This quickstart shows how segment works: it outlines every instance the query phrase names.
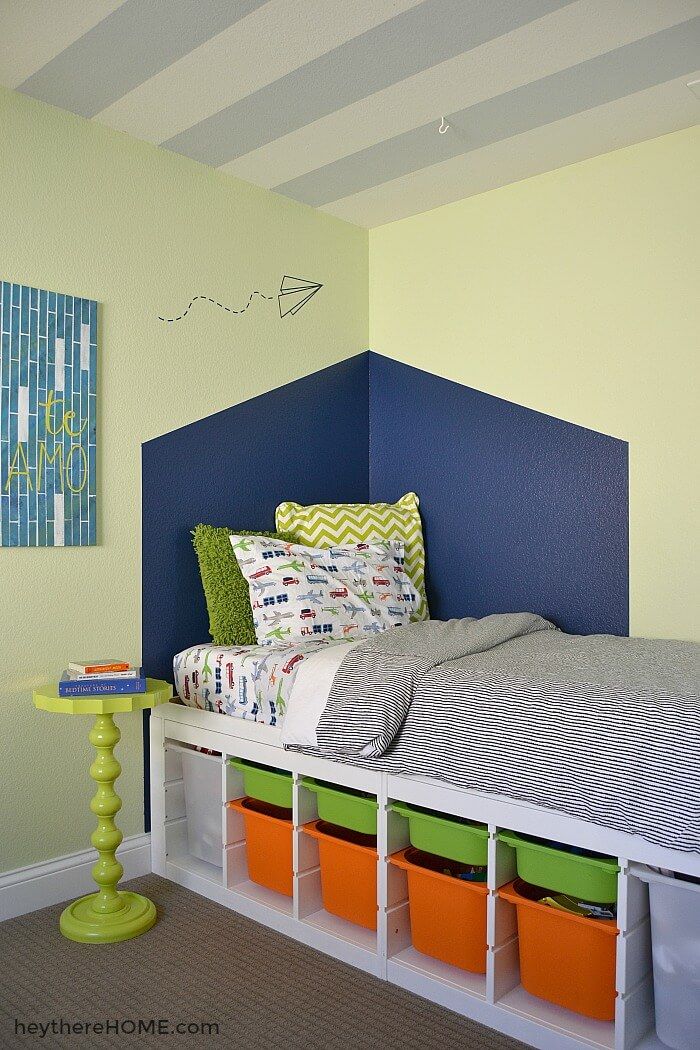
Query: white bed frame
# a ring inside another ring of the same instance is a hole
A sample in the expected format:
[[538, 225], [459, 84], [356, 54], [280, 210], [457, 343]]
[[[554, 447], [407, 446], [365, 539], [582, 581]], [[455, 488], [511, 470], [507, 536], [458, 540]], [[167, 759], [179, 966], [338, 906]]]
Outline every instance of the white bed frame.
[[[700, 877], [700, 856], [654, 846], [635, 836], [614, 832], [556, 812], [424, 778], [388, 775], [282, 750], [277, 729], [170, 703], [154, 709], [150, 723], [152, 862], [154, 872], [303, 943], [542, 1050], [583, 1050], [594, 1046], [608, 1050], [665, 1050], [654, 1030], [648, 895], [647, 885], [635, 875], [636, 866], [648, 864]], [[497, 896], [496, 890], [516, 876], [513, 850], [497, 838], [498, 829], [509, 829], [599, 851], [619, 858], [616, 1016], [613, 1023], [596, 1022], [531, 996], [520, 985], [515, 907]], [[396, 799], [488, 824], [487, 974], [474, 975], [426, 957], [412, 949], [405, 873], [387, 862], [388, 855], [408, 845], [407, 822], [388, 807]], [[378, 802], [378, 928], [376, 934], [337, 918], [323, 910], [316, 840], [303, 833], [303, 825], [317, 817], [316, 796], [300, 783], [302, 774], [377, 794]], [[241, 774], [226, 762], [229, 757], [245, 758], [293, 772], [293, 898], [283, 897], [249, 881], [242, 816], [224, 804], [244, 794]], [[211, 802], [222, 814], [222, 864], [211, 865], [189, 854], [180, 752], [189, 745], [221, 753], [221, 796]]]

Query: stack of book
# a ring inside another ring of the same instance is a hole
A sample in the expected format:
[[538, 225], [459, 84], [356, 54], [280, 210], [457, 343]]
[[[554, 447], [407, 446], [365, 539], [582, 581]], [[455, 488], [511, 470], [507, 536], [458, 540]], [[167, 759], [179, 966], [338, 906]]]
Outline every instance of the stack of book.
[[142, 668], [133, 666], [127, 662], [114, 660], [94, 660], [85, 662], [70, 662], [59, 683], [59, 696], [88, 696], [104, 694], [122, 694], [141, 693], [146, 691], [146, 682]]

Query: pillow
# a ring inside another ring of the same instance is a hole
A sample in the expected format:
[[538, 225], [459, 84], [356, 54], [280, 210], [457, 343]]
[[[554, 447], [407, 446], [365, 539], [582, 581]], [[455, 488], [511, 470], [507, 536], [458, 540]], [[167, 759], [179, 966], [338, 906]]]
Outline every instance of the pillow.
[[270, 646], [321, 639], [339, 641], [370, 636], [393, 626], [408, 624], [418, 599], [405, 570], [403, 543], [395, 541], [383, 541], [372, 545], [365, 543], [327, 548], [309, 548], [272, 539], [231, 535], [230, 541], [240, 567], [249, 584], [253, 620], [258, 644]]
[[418, 496], [410, 491], [394, 504], [381, 503], [361, 504], [322, 504], [303, 506], [294, 502], [283, 502], [276, 509], [276, 529], [293, 535], [296, 542], [317, 547], [366, 542], [371, 543], [377, 540], [402, 540], [405, 548], [405, 568], [418, 593], [419, 601], [412, 620], [427, 619], [429, 615], [425, 587], [425, 552]]
[[[231, 529], [200, 524], [192, 532], [208, 612], [211, 637], [216, 645], [256, 645], [256, 639], [247, 581], [242, 574], [229, 539]], [[285, 540], [292, 538], [278, 533], [253, 533], [238, 531], [237, 536], [259, 535]]]

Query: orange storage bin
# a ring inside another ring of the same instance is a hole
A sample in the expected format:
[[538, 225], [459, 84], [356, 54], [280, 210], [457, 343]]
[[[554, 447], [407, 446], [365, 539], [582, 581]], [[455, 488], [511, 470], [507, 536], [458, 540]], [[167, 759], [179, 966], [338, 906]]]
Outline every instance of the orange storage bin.
[[377, 929], [377, 865], [376, 838], [372, 836], [356, 832], [320, 821], [315, 821], [304, 826], [303, 831], [318, 840], [323, 904], [326, 911], [356, 924], [372, 930]]
[[[408, 847], [389, 858], [391, 863], [407, 872], [412, 944], [419, 952], [470, 972], [486, 973], [486, 914], [487, 888], [484, 883], [463, 880], [455, 876], [461, 871], [467, 870], [467, 866]], [[444, 869], [448, 869], [455, 874], [445, 874]]]
[[231, 801], [227, 805], [243, 814], [245, 825], [247, 866], [250, 878], [253, 882], [290, 897], [293, 893], [293, 841], [291, 811], [247, 797]]
[[529, 993], [586, 1016], [603, 1021], [613, 1021], [615, 1013], [615, 975], [617, 926], [614, 920], [599, 920], [579, 916], [541, 904], [534, 898], [548, 895], [546, 890], [531, 886], [519, 879], [498, 890], [498, 896], [516, 905], [519, 941], [521, 984]]

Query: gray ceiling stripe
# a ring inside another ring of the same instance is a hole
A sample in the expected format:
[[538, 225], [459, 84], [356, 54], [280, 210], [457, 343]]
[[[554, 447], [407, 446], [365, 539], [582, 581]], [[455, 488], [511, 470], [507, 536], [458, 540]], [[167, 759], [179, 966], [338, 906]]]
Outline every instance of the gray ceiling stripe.
[[127, 0], [122, 5], [25, 81], [18, 90], [28, 95], [86, 117], [94, 116], [131, 90], [262, 5], [264, 0]]
[[310, 205], [321, 206], [427, 167], [689, 73], [697, 68], [700, 39], [700, 18], [696, 18], [552, 75], [464, 109], [447, 117], [451, 127], [447, 134], [437, 135], [438, 114], [434, 121], [370, 147], [275, 187], [275, 191]]
[[222, 165], [339, 109], [527, 23], [568, 5], [570, 0], [458, 0], [428, 0], [349, 41], [160, 144], [165, 147], [212, 166]]

